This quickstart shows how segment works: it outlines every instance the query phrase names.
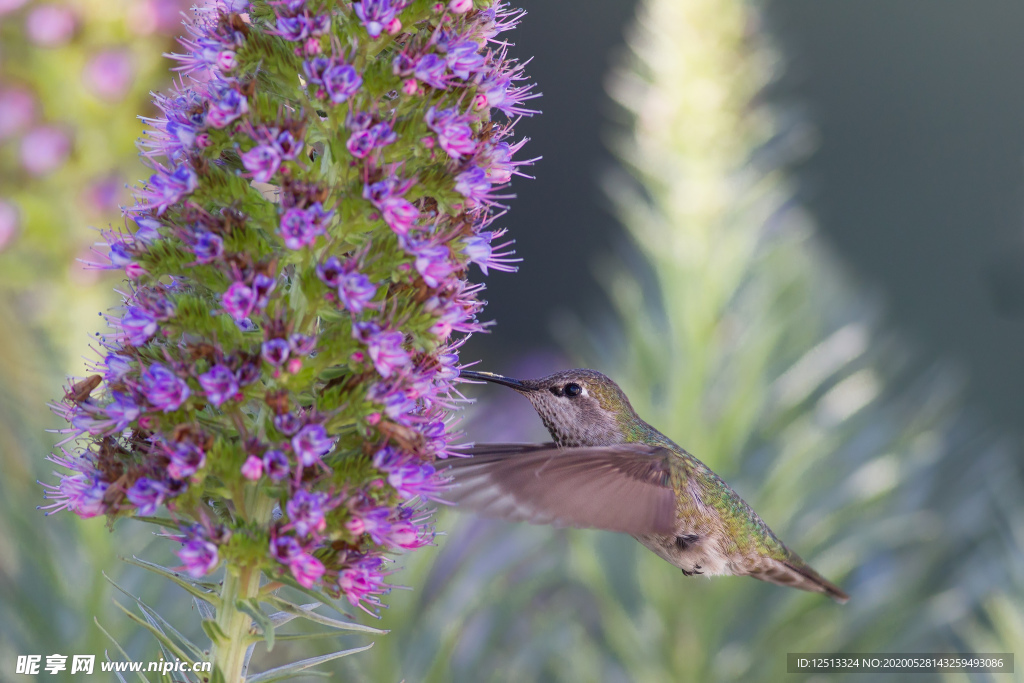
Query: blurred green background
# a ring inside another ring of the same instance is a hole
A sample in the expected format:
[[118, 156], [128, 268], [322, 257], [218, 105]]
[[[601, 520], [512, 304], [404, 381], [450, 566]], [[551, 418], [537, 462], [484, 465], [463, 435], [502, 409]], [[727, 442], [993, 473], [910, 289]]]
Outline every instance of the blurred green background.
[[[519, 183], [508, 223], [525, 260], [520, 274], [492, 276], [494, 334], [471, 340], [463, 357], [508, 375], [537, 376], [571, 365], [599, 368], [621, 383], [641, 415], [726, 477], [788, 544], [853, 595], [847, 606], [743, 578], [688, 579], [623, 535], [530, 527], [440, 514], [438, 545], [400, 558], [390, 605], [374, 649], [335, 664], [343, 679], [363, 681], [682, 681], [783, 679], [788, 651], [1024, 652], [1024, 491], [1019, 426], [1022, 403], [1020, 200], [1023, 103], [1007, 84], [1003, 96], [982, 90], [981, 77], [1019, 78], [1024, 12], [1004, 3], [973, 5], [958, 23], [955, 4], [808, 3], [755, 5], [737, 0], [531, 1], [515, 47], [541, 85], [545, 115], [525, 122], [538, 180]], [[116, 609], [104, 572], [192, 633], [199, 619], [179, 592], [123, 565], [118, 554], [164, 560], [168, 544], [129, 523], [109, 532], [101, 522], [36, 512], [57, 420], [44, 405], [61, 394], [65, 374], [79, 374], [117, 280], [81, 266], [100, 227], [119, 224], [126, 184], [146, 175], [133, 146], [151, 109], [147, 92], [163, 87], [184, 3], [172, 0], [35, 3], [0, 0], [0, 308], [8, 324], [0, 326], [0, 681], [12, 678], [16, 654], [100, 653], [112, 647], [94, 617], [137, 659], [156, 658], [156, 646]], [[526, 401], [488, 386], [460, 423], [473, 441], [545, 438]], [[316, 652], [283, 645], [255, 655], [253, 669]], [[983, 163], [983, 135], [1009, 123], [1020, 129]], [[950, 43], [960, 50], [948, 69], [938, 49]]]

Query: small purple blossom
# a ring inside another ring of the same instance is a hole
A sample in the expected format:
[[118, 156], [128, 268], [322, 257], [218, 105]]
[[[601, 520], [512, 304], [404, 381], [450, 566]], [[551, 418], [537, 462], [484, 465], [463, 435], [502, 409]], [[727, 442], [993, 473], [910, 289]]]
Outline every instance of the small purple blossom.
[[438, 110], [432, 106], [424, 117], [428, 126], [437, 134], [438, 142], [444, 151], [457, 160], [470, 156], [475, 152], [477, 145], [472, 128], [466, 118], [453, 109]]
[[336, 64], [327, 69], [323, 75], [323, 87], [332, 103], [339, 104], [347, 100], [361, 88], [363, 80], [355, 68], [347, 64]]
[[218, 407], [238, 393], [238, 384], [234, 374], [228, 367], [220, 364], [215, 364], [207, 372], [199, 375], [198, 380], [208, 399], [214, 406]]
[[485, 59], [484, 55], [480, 53], [480, 45], [470, 40], [462, 40], [448, 46], [448, 52], [446, 58], [447, 64], [454, 74], [464, 80], [468, 80], [473, 73], [479, 71], [484, 67]]
[[209, 263], [218, 259], [223, 255], [224, 251], [223, 239], [219, 236], [210, 232], [205, 231], [201, 231], [194, 236], [191, 246], [197, 262], [201, 264]]
[[129, 306], [125, 314], [121, 319], [120, 324], [129, 343], [134, 346], [140, 346], [150, 339], [156, 333], [158, 326], [156, 319], [151, 313], [137, 306]]
[[338, 297], [343, 306], [352, 313], [358, 315], [366, 308], [377, 292], [377, 286], [370, 281], [368, 277], [363, 274], [353, 271], [342, 276], [338, 285]]
[[341, 279], [345, 272], [345, 270], [339, 259], [335, 256], [331, 256], [325, 261], [317, 265], [316, 270], [319, 279], [330, 288], [335, 288], [340, 285]]
[[234, 320], [239, 321], [246, 319], [252, 311], [256, 303], [257, 296], [253, 289], [241, 282], [235, 281], [222, 296], [222, 303], [226, 311]]
[[369, 334], [366, 343], [369, 349], [369, 355], [378, 373], [384, 378], [388, 378], [398, 370], [407, 366], [411, 360], [409, 354], [404, 348], [404, 335], [397, 331], [376, 331]]
[[160, 172], [151, 176], [149, 181], [143, 190], [139, 191], [138, 196], [147, 201], [148, 208], [155, 208], [158, 215], [162, 215], [167, 208], [195, 190], [198, 185], [198, 178], [193, 170], [185, 166], [180, 166], [172, 170], [159, 167]]
[[241, 156], [243, 165], [251, 174], [253, 180], [266, 183], [270, 181], [281, 165], [281, 155], [274, 146], [265, 144], [256, 146]]
[[105, 513], [104, 497], [109, 487], [108, 483], [98, 479], [99, 472], [93, 474], [80, 472], [74, 475], [63, 475], [56, 486], [44, 484], [44, 499], [56, 501], [48, 506], [41, 506], [49, 515], [63, 509], [68, 509], [84, 520]]
[[197, 535], [185, 541], [182, 548], [176, 552], [183, 564], [185, 571], [194, 578], [201, 578], [214, 570], [219, 563], [218, 549], [216, 545], [202, 536]]
[[399, 29], [395, 27], [396, 22], [400, 26], [396, 14], [402, 10], [405, 4], [404, 0], [361, 0], [353, 4], [353, 9], [371, 37], [376, 38], [385, 30], [391, 33]]
[[505, 234], [505, 230], [491, 232], [484, 231], [466, 240], [463, 252], [470, 260], [478, 265], [483, 273], [487, 275], [490, 269], [506, 272], [514, 272], [519, 268], [512, 264], [520, 262], [522, 258], [509, 258], [515, 254], [514, 250], [502, 252], [496, 251], [514, 244], [513, 239], [498, 245], [491, 245], [492, 240]]
[[325, 513], [329, 510], [329, 496], [323, 492], [314, 493], [299, 489], [288, 502], [285, 509], [289, 522], [299, 536], [306, 537], [313, 533], [320, 534], [326, 529]]
[[311, 424], [303, 428], [292, 438], [291, 442], [294, 452], [303, 466], [309, 466], [315, 463], [333, 447], [334, 439], [328, 436], [323, 426], [318, 424]]
[[200, 447], [188, 442], [180, 442], [166, 448], [168, 460], [167, 471], [171, 478], [178, 480], [186, 480], [194, 474], [205, 465], [205, 453]]
[[484, 170], [478, 166], [473, 165], [456, 176], [455, 190], [475, 203], [482, 203], [490, 201], [492, 185]]
[[447, 63], [444, 58], [429, 51], [416, 60], [413, 73], [417, 79], [431, 86], [440, 90], [444, 90], [448, 87], [446, 74], [447, 68]]
[[246, 98], [237, 90], [223, 83], [215, 87], [215, 92], [211, 93], [211, 106], [206, 119], [209, 124], [215, 128], [223, 128], [248, 112], [248, 104]]
[[352, 605], [359, 608], [372, 615], [374, 614], [366, 605], [377, 607], [381, 605], [380, 596], [386, 595], [391, 589], [384, 583], [383, 562], [381, 558], [373, 556], [363, 556], [354, 560], [351, 565], [340, 572], [338, 579], [338, 586]]
[[290, 412], [274, 416], [273, 421], [275, 428], [285, 436], [292, 436], [298, 432], [304, 425], [304, 421], [299, 415]]
[[294, 250], [307, 246], [312, 246], [318, 236], [325, 233], [324, 222], [333, 215], [333, 211], [324, 212], [320, 204], [316, 203], [307, 209], [293, 208], [287, 211], [282, 217], [280, 227], [280, 232], [287, 247]]
[[172, 371], [162, 365], [154, 363], [143, 373], [141, 389], [147, 400], [153, 407], [164, 412], [171, 412], [180, 408], [190, 395], [190, 390], [186, 382], [180, 378]]
[[272, 449], [263, 454], [263, 463], [267, 476], [272, 480], [276, 482], [287, 478], [290, 473], [290, 466], [286, 454], [278, 449]]
[[455, 267], [450, 258], [451, 254], [450, 249], [444, 245], [423, 245], [412, 250], [415, 255], [415, 266], [425, 282], [428, 286], [436, 288], [454, 271]]
[[126, 494], [129, 501], [137, 507], [138, 514], [145, 516], [152, 516], [162, 503], [167, 493], [167, 487], [160, 482], [141, 476], [128, 490]]
[[266, 362], [273, 366], [280, 366], [288, 359], [290, 352], [290, 347], [286, 339], [276, 338], [267, 341], [262, 344], [261, 351], [261, 355]]

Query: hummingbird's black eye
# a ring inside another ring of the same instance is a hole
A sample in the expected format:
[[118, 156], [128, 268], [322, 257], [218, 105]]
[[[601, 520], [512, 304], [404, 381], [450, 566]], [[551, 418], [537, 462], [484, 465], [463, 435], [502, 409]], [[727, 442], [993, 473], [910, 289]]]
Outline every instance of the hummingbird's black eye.
[[576, 383], [569, 383], [563, 388], [564, 395], [571, 397], [576, 397], [582, 393], [582, 389], [580, 385]]

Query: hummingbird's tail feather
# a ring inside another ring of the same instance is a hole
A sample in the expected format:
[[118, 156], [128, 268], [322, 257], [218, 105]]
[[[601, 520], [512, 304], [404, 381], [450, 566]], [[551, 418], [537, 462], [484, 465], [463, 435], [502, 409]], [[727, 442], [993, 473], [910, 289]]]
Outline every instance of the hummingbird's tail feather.
[[787, 560], [768, 559], [759, 566], [748, 573], [751, 577], [767, 582], [813, 592], [826, 594], [840, 604], [845, 603], [849, 600], [849, 596], [837, 586], [825, 579], [809, 566], [797, 557], [793, 556]]

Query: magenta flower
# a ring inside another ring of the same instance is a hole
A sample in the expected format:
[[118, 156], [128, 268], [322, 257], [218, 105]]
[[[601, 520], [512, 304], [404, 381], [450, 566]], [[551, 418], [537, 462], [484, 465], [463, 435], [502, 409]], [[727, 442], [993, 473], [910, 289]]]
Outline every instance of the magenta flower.
[[306, 588], [310, 588], [322, 577], [326, 570], [323, 563], [308, 553], [303, 552], [294, 556], [289, 563], [289, 567], [294, 577], [299, 584]]
[[373, 614], [368, 607], [376, 607], [381, 605], [380, 596], [386, 595], [391, 589], [384, 583], [383, 561], [380, 557], [363, 556], [354, 559], [349, 567], [341, 571], [338, 578], [338, 586], [352, 605], [361, 609], [369, 614]]
[[403, 348], [404, 342], [404, 336], [401, 332], [375, 330], [373, 325], [357, 324], [354, 330], [354, 334], [365, 335], [365, 342], [369, 348], [369, 355], [379, 374], [383, 377], [387, 378], [397, 371], [409, 365], [411, 359], [407, 351]]
[[93, 517], [106, 512], [103, 502], [104, 497], [110, 485], [101, 480], [98, 472], [93, 475], [83, 473], [67, 476], [62, 476], [59, 484], [55, 486], [44, 484], [44, 499], [57, 501], [41, 508], [51, 514], [63, 509], [69, 509], [83, 519]]
[[162, 365], [154, 363], [143, 373], [141, 389], [147, 400], [153, 407], [164, 412], [176, 411], [190, 397], [190, 390], [187, 384], [173, 372]]
[[256, 481], [260, 479], [263, 473], [264, 465], [262, 460], [256, 456], [250, 455], [246, 460], [241, 469], [241, 473], [247, 480]]

